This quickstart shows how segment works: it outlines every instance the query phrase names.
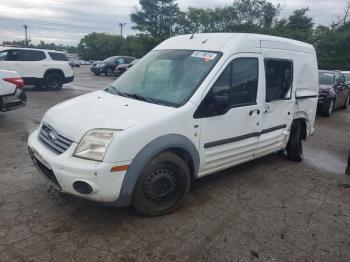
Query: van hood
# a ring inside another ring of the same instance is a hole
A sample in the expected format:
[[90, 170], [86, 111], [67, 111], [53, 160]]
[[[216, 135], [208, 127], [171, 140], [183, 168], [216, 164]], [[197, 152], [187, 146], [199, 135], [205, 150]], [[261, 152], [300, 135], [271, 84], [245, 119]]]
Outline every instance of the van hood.
[[68, 100], [55, 106], [48, 111], [42, 121], [49, 125], [62, 135], [78, 143], [86, 132], [92, 129], [98, 128], [125, 129], [140, 123], [159, 116], [170, 111], [175, 110], [175, 108], [158, 105], [111, 94], [105, 91], [97, 91]]

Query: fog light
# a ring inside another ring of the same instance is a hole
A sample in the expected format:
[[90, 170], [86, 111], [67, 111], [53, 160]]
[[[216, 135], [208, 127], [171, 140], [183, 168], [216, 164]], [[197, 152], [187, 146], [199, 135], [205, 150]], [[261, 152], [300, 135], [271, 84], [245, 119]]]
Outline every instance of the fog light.
[[73, 183], [73, 187], [78, 193], [83, 194], [89, 194], [93, 192], [93, 190], [91, 186], [87, 183], [82, 181], [77, 181]]

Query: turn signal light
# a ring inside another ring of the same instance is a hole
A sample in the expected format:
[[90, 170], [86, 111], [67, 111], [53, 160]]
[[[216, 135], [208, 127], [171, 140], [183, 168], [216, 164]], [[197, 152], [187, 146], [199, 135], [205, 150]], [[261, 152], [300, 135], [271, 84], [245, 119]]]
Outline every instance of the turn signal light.
[[116, 166], [111, 168], [110, 172], [117, 172], [124, 171], [128, 170], [129, 166], [128, 165], [124, 165], [122, 166]]

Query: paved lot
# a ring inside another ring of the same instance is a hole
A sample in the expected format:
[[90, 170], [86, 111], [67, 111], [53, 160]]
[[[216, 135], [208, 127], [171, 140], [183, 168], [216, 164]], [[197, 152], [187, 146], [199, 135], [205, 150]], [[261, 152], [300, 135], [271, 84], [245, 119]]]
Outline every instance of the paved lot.
[[176, 213], [163, 217], [147, 218], [136, 215], [128, 208], [112, 208], [67, 196], [62, 196], [51, 190], [35, 170], [27, 153], [26, 142], [29, 133], [36, 128], [46, 110], [57, 103], [81, 94], [107, 86], [113, 78], [91, 76], [86, 66], [76, 70], [76, 80], [58, 92], [27, 89], [29, 101], [25, 109], [0, 114], [0, 261], [350, 261], [350, 188], [346, 188], [350, 180], [343, 175], [350, 146], [350, 111], [337, 110], [331, 118], [318, 117], [316, 127], [317, 133], [305, 146], [305, 162], [293, 163], [278, 155], [272, 155], [200, 180], [195, 183], [185, 204]]

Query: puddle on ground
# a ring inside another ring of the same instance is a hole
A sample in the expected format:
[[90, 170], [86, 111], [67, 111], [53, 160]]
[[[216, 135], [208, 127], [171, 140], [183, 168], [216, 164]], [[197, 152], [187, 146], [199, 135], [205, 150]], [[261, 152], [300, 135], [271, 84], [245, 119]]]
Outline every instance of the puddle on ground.
[[332, 154], [329, 152], [312, 148], [304, 147], [304, 162], [315, 167], [326, 171], [329, 172], [340, 175], [344, 175], [347, 163], [347, 156], [341, 157], [341, 158], [335, 154]]

